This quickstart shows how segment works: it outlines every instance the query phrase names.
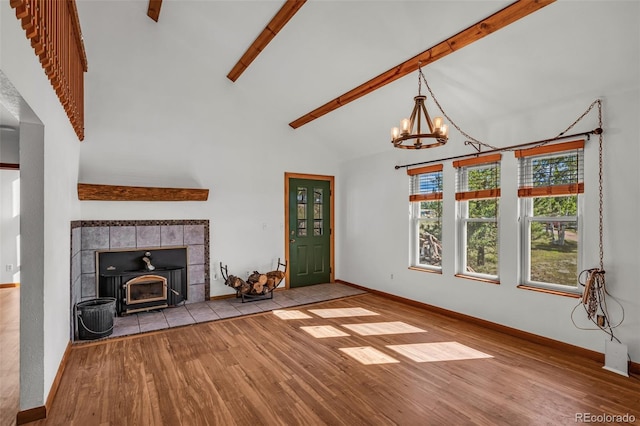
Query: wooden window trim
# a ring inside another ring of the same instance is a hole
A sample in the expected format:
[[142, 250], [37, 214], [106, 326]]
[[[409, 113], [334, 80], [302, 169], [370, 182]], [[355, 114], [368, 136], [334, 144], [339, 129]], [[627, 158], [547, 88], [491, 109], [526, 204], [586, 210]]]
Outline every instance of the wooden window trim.
[[539, 292], [549, 294], [556, 295], [573, 298], [579, 299], [583, 296], [577, 293], [549, 289], [542, 287], [536, 287], [534, 286], [521, 284], [517, 286], [518, 289], [522, 289], [526, 290]]
[[458, 168], [471, 166], [475, 165], [495, 163], [500, 162], [503, 155], [499, 153], [495, 154], [475, 157], [467, 159], [455, 161], [452, 163], [454, 168]]
[[475, 191], [457, 192], [455, 196], [456, 201], [462, 201], [476, 199], [480, 199], [497, 198], [501, 196], [501, 188], [495, 189], [488, 189]]
[[427, 166], [419, 168], [411, 169], [407, 169], [407, 174], [411, 176], [416, 175], [436, 172], [441, 171], [443, 171], [443, 165], [441, 164], [437, 164], [435, 165]]
[[442, 270], [440, 269], [436, 269], [424, 268], [415, 266], [411, 266], [407, 268], [410, 270], [421, 272], [424, 272], [429, 273], [438, 274], [442, 275]]
[[555, 144], [540, 146], [532, 148], [516, 150], [514, 153], [516, 158], [520, 158], [532, 156], [562, 152], [583, 149], [585, 144], [585, 140], [577, 140], [573, 141]]
[[518, 197], [541, 197], [546, 196], [569, 195], [581, 194], [584, 193], [584, 183], [580, 183], [576, 184], [569, 184], [539, 187], [534, 188], [530, 187], [518, 188]]
[[491, 284], [500, 285], [500, 281], [499, 280], [483, 278], [462, 274], [455, 274], [454, 276], [458, 278], [462, 278], [477, 281], [483, 282]]
[[440, 192], [437, 193], [421, 194], [410, 195], [409, 200], [411, 202], [425, 201], [442, 200], [444, 195]]

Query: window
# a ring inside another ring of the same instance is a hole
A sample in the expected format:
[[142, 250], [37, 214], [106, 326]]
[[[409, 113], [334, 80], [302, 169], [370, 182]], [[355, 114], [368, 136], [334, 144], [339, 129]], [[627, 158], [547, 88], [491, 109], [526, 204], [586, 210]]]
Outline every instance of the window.
[[442, 174], [443, 166], [439, 164], [406, 171], [411, 176], [410, 191], [411, 245], [411, 266], [424, 269], [440, 271], [442, 262]]
[[577, 290], [578, 274], [580, 270], [580, 239], [581, 195], [584, 191], [583, 174], [583, 154], [584, 140], [517, 150], [515, 154], [519, 161], [519, 185], [521, 260], [521, 282], [526, 285], [565, 290]]
[[501, 153], [457, 161], [452, 164], [457, 168], [456, 191], [457, 217], [457, 273], [461, 275], [492, 280], [498, 280], [498, 215], [500, 191], [500, 167]]

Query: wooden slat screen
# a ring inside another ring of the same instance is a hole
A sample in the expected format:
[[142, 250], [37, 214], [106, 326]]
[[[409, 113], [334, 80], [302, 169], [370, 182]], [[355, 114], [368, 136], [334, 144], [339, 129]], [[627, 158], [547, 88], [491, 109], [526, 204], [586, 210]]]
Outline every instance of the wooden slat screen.
[[27, 37], [65, 111], [79, 139], [84, 140], [84, 74], [87, 70], [87, 62], [75, 0], [10, 0], [10, 6], [15, 9], [16, 16], [20, 21]]
[[519, 180], [518, 197], [538, 197], [572, 195], [584, 193], [584, 140], [569, 142], [547, 145], [516, 151], [515, 155], [519, 160]]

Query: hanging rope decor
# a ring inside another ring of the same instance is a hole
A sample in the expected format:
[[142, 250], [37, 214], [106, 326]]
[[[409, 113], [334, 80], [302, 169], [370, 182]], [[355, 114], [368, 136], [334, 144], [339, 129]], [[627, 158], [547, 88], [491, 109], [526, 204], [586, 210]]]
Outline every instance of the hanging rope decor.
[[[621, 303], [607, 292], [606, 288], [604, 264], [604, 248], [603, 241], [604, 237], [603, 226], [604, 220], [603, 167], [603, 133], [599, 132], [599, 179], [598, 183], [599, 195], [599, 267], [583, 271], [579, 274], [578, 283], [584, 287], [582, 300], [574, 308], [571, 313], [572, 323], [580, 330], [601, 330], [610, 336], [612, 340], [620, 341], [614, 334], [613, 330], [624, 321], [624, 309]], [[581, 305], [584, 307], [587, 317], [597, 328], [585, 328], [577, 326], [573, 318], [576, 308]], [[615, 301], [622, 311], [622, 316], [618, 324], [612, 324], [607, 306], [607, 296]], [[560, 137], [574, 126], [597, 105], [598, 109], [598, 128], [602, 129], [602, 105], [601, 100], [596, 100], [575, 122], [559, 135]]]

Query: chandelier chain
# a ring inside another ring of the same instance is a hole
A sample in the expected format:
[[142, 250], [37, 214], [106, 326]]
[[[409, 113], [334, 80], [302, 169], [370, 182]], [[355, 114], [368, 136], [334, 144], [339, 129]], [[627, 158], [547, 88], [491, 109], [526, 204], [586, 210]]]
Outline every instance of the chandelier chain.
[[421, 69], [419, 69], [419, 79], [424, 80], [425, 85], [435, 103], [440, 111], [447, 120], [465, 137], [469, 140], [480, 145], [493, 149], [498, 149], [498, 148], [488, 144], [480, 141], [476, 139], [462, 130], [448, 115], [443, 109], [439, 102], [435, 96], [424, 75]]
[[[419, 82], [421, 78], [424, 81], [425, 85], [435, 104], [443, 115], [451, 124], [459, 132], [467, 139], [467, 142], [471, 142], [476, 144], [493, 150], [510, 151], [514, 151], [517, 149], [505, 149], [480, 141], [462, 130], [460, 126], [456, 123], [451, 118], [443, 109], [433, 92], [421, 69], [419, 69]], [[567, 128], [555, 137], [543, 141], [539, 144], [531, 147], [532, 148], [543, 146], [560, 138], [579, 123], [585, 116], [589, 114], [594, 107], [598, 104], [599, 112], [599, 128], [602, 129], [602, 121], [601, 100], [597, 99]], [[602, 133], [600, 133], [599, 140], [602, 141]]]
[[562, 136], [568, 132], [570, 130], [578, 123], [588, 114], [590, 113], [593, 108], [597, 105], [598, 105], [599, 109], [599, 126], [597, 127], [601, 128], [602, 124], [601, 111], [601, 101], [602, 100], [598, 99], [592, 102], [592, 103], [583, 114], [578, 117], [569, 127], [562, 132], [558, 134], [558, 138]]

